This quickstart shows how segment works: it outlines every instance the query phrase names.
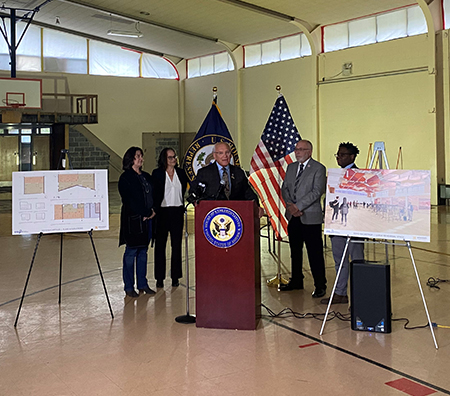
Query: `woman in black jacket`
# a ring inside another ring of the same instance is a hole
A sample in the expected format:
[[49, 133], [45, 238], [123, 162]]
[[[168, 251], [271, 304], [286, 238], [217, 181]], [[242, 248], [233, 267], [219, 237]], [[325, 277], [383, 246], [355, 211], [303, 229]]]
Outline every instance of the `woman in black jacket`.
[[152, 232], [152, 219], [155, 215], [153, 208], [154, 204], [153, 193], [153, 186], [152, 177], [147, 172], [142, 171], [143, 157], [143, 152], [141, 148], [137, 147], [131, 147], [126, 152], [123, 158], [123, 172], [119, 179], [118, 187], [122, 201], [119, 246], [126, 244], [126, 247], [123, 258], [123, 273], [124, 289], [127, 296], [135, 298], [139, 296], [135, 290], [134, 285], [135, 281], [134, 272], [136, 269], [137, 287], [140, 293], [154, 294], [155, 292], [149, 288], [146, 277], [147, 269], [147, 252]]
[[186, 189], [188, 180], [184, 170], [179, 168], [175, 150], [171, 148], [164, 148], [161, 152], [158, 161], [158, 167], [152, 173], [155, 183], [155, 208], [157, 215], [157, 220], [155, 244], [155, 276], [157, 287], [163, 287], [166, 274], [166, 245], [169, 232], [171, 241], [171, 270], [172, 286], [176, 287], [179, 286], [179, 280], [182, 276], [182, 235], [184, 219], [184, 196]]

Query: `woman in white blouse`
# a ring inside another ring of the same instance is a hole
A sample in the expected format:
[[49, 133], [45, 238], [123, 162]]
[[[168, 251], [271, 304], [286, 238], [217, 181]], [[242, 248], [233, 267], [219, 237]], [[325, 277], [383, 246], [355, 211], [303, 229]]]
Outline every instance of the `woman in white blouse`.
[[154, 179], [155, 189], [156, 233], [154, 254], [155, 262], [154, 268], [155, 272], [156, 286], [160, 288], [164, 287], [164, 280], [166, 276], [166, 247], [168, 236], [170, 233], [171, 245], [171, 272], [172, 286], [175, 287], [179, 286], [179, 280], [182, 276], [182, 239], [184, 219], [184, 195], [186, 190], [188, 179], [184, 170], [178, 167], [178, 162], [175, 150], [171, 148], [164, 148], [161, 152], [158, 161], [158, 167], [151, 173]]

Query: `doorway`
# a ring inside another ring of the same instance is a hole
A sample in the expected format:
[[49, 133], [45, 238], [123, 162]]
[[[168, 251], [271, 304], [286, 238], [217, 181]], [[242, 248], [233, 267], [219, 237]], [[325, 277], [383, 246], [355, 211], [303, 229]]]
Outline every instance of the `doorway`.
[[50, 170], [50, 141], [51, 127], [31, 127], [17, 126], [19, 127], [0, 129], [0, 185], [11, 185], [12, 179], [12, 172], [19, 171], [46, 170]]

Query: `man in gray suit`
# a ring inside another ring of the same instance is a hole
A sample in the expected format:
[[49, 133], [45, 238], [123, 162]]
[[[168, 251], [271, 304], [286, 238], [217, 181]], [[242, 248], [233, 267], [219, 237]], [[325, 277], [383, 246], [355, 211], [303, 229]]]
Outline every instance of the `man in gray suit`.
[[287, 211], [289, 243], [291, 252], [291, 278], [288, 284], [279, 286], [281, 291], [286, 291], [298, 289], [303, 289], [303, 275], [302, 271], [303, 257], [303, 244], [306, 245], [307, 252], [311, 270], [314, 280], [315, 289], [311, 295], [316, 299], [324, 296], [326, 292], [326, 282], [323, 249], [322, 230], [323, 214], [320, 199], [325, 190], [326, 184], [326, 169], [322, 164], [311, 158], [313, 148], [312, 143], [306, 140], [300, 140], [295, 147], [295, 154], [297, 161], [288, 165], [285, 178], [282, 187], [282, 197], [286, 204]]
[[[333, 295], [332, 304], [348, 304], [347, 285], [349, 274], [349, 255], [353, 261], [356, 261], [364, 260], [364, 245], [361, 243], [351, 243], [350, 241], [346, 254], [338, 281], [336, 285], [335, 294]], [[345, 143], [344, 142], [339, 145], [337, 154], [335, 154], [336, 159], [339, 166], [346, 169], [354, 168], [358, 169], [355, 163], [356, 156], [359, 154], [359, 150], [356, 146], [349, 142]], [[337, 274], [345, 248], [347, 237], [335, 235], [330, 237], [332, 246], [333, 257], [335, 262], [335, 269]], [[323, 304], [329, 304], [329, 298], [326, 298], [319, 301]], [[350, 240], [362, 240], [357, 238], [353, 238]]]

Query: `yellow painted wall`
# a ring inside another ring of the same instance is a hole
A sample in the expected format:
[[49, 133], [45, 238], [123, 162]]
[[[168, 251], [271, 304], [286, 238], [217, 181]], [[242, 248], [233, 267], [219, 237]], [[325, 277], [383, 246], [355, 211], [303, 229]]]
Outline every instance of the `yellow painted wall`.
[[315, 115], [315, 105], [312, 67], [312, 59], [308, 57], [244, 69], [241, 70], [241, 107], [242, 143], [240, 149], [242, 167], [249, 169], [251, 158], [260, 138], [278, 95], [275, 87], [281, 84], [281, 91], [285, 98], [292, 116], [302, 138], [314, 141], [315, 137], [314, 123]]
[[[435, 101], [435, 75], [428, 71], [427, 47], [429, 43], [426, 35], [414, 37], [329, 53], [321, 55], [319, 77], [327, 79], [341, 71], [343, 63], [352, 62], [354, 73], [350, 79], [338, 81], [343, 75], [330, 80], [335, 83], [319, 85], [319, 121], [321, 148], [321, 161], [328, 167], [337, 167], [333, 154], [336, 153], [339, 142], [350, 141], [357, 145], [361, 152], [357, 162], [359, 167], [365, 167], [370, 142], [384, 141], [390, 168], [395, 169], [400, 146], [402, 149], [404, 169], [422, 169], [431, 171], [432, 187], [432, 203], [437, 204], [437, 163]], [[398, 71], [396, 75], [382, 76], [381, 73], [388, 73]]]
[[236, 73], [233, 71], [218, 74], [188, 79], [184, 81], [185, 87], [185, 132], [197, 132], [211, 107], [213, 96], [212, 88], [217, 86], [218, 92], [218, 105], [221, 111], [223, 118], [234, 141], [236, 141], [237, 135], [237, 123], [236, 119], [237, 115], [236, 102], [237, 94]]

